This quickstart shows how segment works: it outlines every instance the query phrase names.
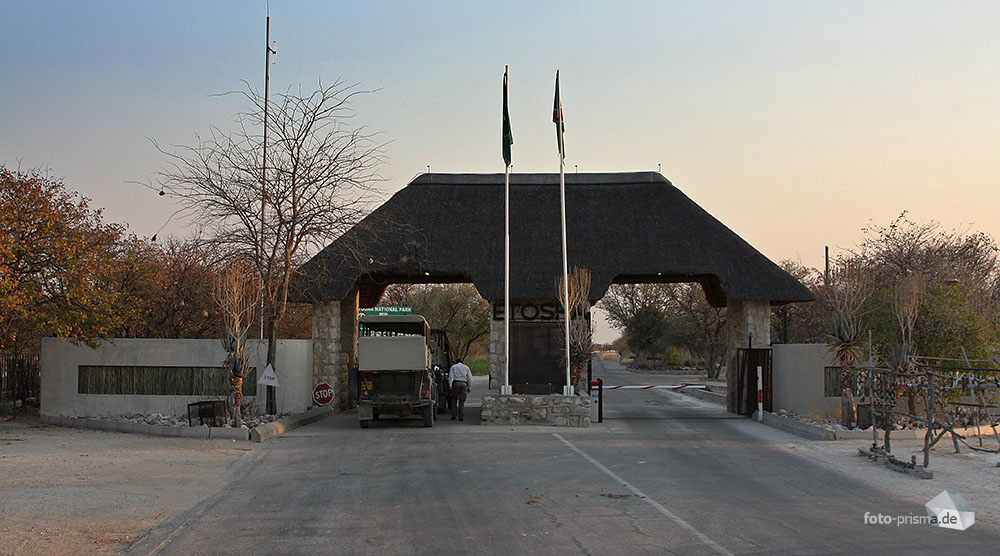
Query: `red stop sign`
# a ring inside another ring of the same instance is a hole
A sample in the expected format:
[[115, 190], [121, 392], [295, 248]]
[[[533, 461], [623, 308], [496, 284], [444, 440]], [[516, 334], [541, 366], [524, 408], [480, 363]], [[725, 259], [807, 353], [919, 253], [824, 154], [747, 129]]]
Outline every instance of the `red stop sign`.
[[327, 405], [332, 402], [334, 394], [333, 388], [328, 383], [320, 383], [313, 389], [313, 400], [318, 405]]

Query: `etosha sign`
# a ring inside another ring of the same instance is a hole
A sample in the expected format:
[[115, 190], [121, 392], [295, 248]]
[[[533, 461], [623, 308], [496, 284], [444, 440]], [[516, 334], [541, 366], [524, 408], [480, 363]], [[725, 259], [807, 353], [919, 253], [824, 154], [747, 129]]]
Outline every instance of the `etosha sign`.
[[320, 383], [313, 389], [313, 400], [318, 405], [328, 405], [332, 402], [334, 394], [333, 388], [328, 383]]

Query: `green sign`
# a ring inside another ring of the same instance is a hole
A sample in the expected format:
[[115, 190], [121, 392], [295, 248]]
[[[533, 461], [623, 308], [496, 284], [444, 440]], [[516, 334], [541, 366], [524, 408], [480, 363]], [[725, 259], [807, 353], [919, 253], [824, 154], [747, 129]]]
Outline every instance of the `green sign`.
[[412, 307], [394, 306], [380, 306], [372, 308], [361, 309], [360, 313], [363, 315], [372, 316], [403, 315], [408, 315], [412, 314]]

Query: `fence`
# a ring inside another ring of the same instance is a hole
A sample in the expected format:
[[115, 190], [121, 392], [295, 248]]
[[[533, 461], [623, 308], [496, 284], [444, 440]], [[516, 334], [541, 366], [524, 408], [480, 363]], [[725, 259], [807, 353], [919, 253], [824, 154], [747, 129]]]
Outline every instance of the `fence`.
[[[912, 357], [905, 371], [874, 367], [856, 368], [854, 379], [854, 395], [858, 398], [859, 420], [870, 421], [873, 434], [873, 449], [878, 449], [877, 428], [884, 430], [884, 444], [881, 449], [887, 454], [891, 453], [891, 433], [898, 418], [904, 417], [921, 424], [926, 428], [923, 450], [923, 466], [928, 468], [930, 449], [949, 433], [956, 452], [960, 451], [960, 443], [975, 451], [1000, 453], [1000, 369], [997, 361]], [[970, 429], [975, 429], [978, 441], [970, 444], [966, 435]], [[995, 440], [996, 447], [984, 446], [983, 436]], [[906, 411], [897, 408], [902, 399], [907, 401]], [[900, 465], [913, 466], [915, 462], [892, 462]], [[867, 423], [859, 423], [864, 429]]]
[[5, 406], [9, 403], [16, 408], [19, 401], [25, 405], [37, 406], [40, 394], [40, 358], [38, 354], [17, 354], [6, 352], [0, 352], [0, 407]]

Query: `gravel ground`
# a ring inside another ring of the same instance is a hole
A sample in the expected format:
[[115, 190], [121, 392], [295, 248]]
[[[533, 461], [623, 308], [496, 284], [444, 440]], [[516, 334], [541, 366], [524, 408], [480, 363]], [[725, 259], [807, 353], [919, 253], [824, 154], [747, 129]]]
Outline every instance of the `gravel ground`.
[[58, 427], [40, 424], [37, 417], [19, 417], [16, 422], [0, 416], [0, 555], [104, 555], [116, 551], [159, 522], [221, 488], [225, 471], [235, 459], [251, 449], [247, 444], [234, 441], [172, 438]]

